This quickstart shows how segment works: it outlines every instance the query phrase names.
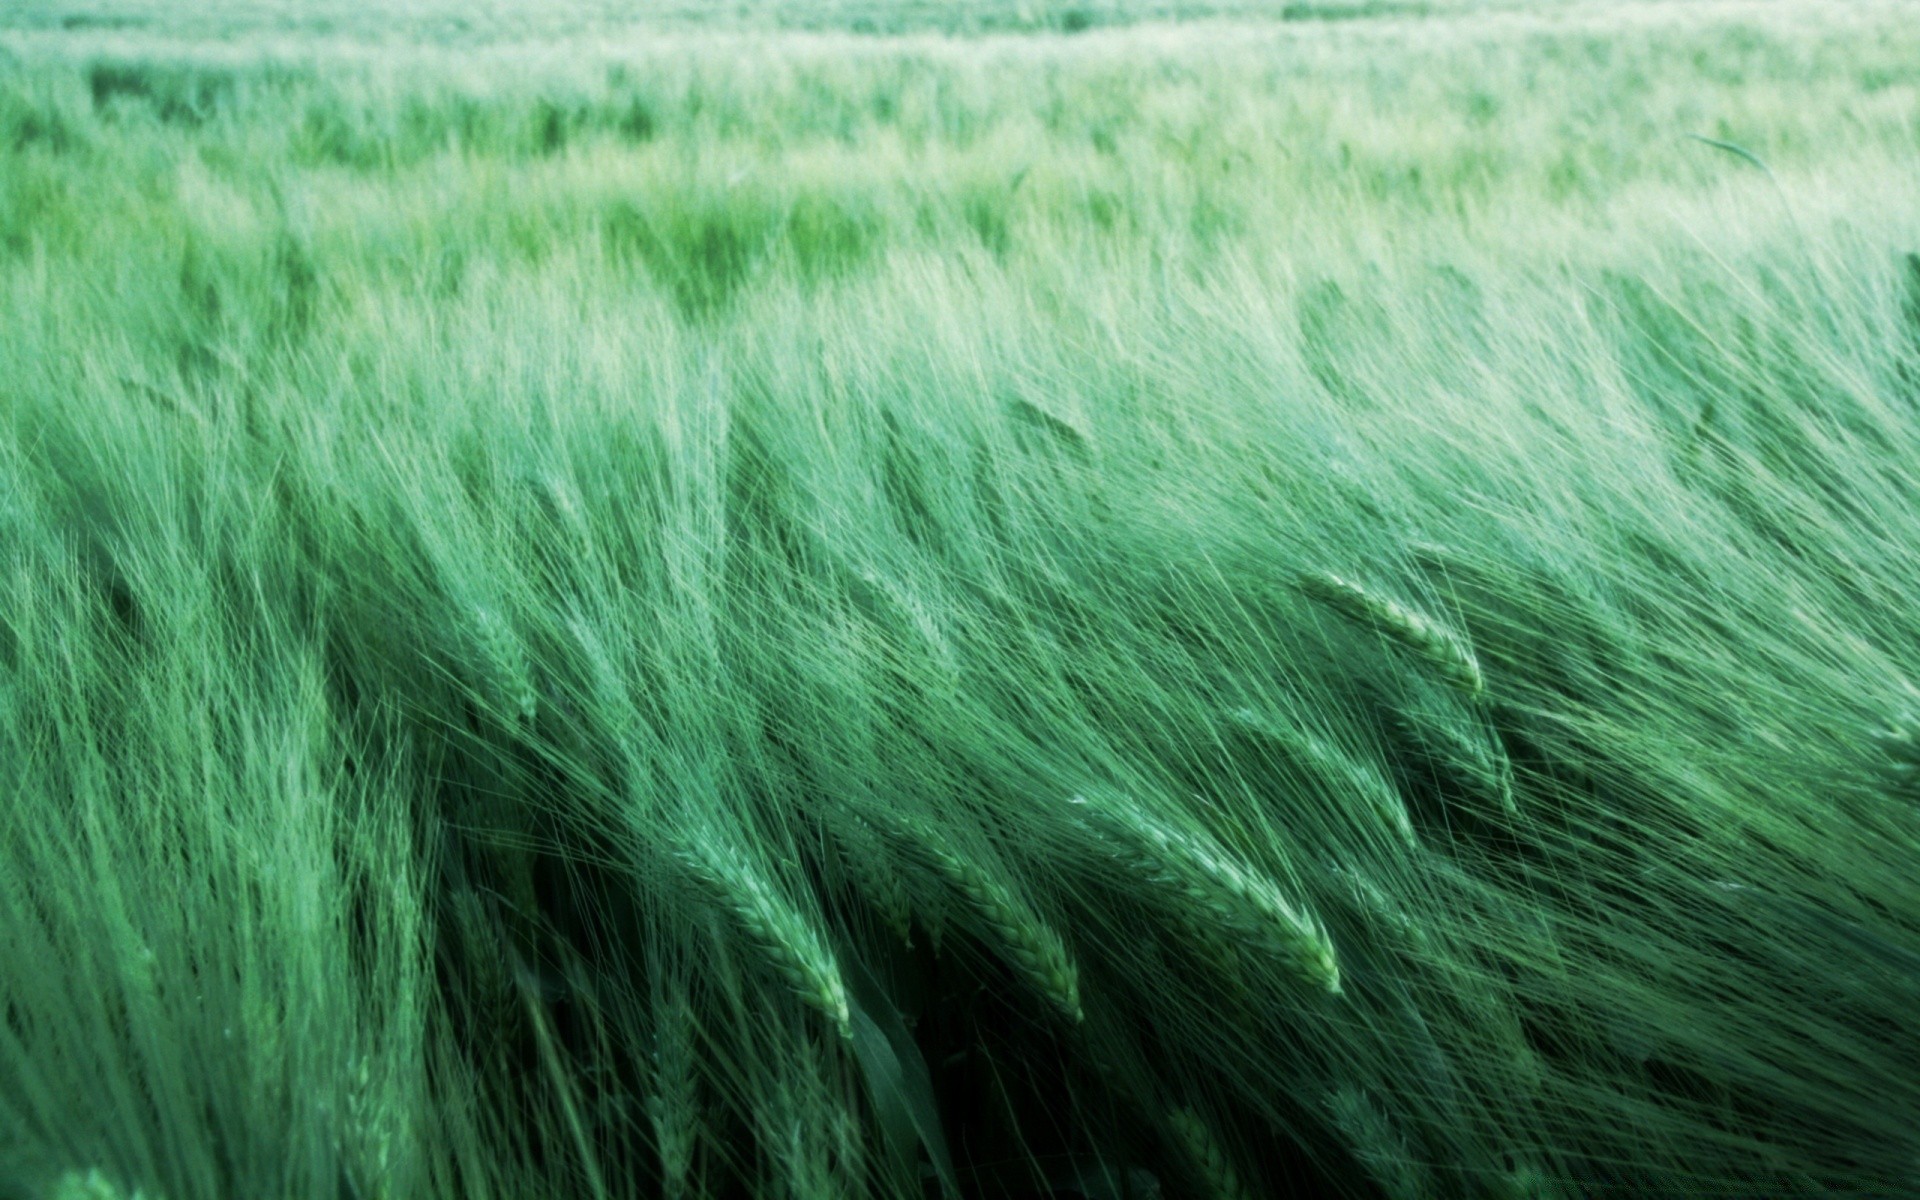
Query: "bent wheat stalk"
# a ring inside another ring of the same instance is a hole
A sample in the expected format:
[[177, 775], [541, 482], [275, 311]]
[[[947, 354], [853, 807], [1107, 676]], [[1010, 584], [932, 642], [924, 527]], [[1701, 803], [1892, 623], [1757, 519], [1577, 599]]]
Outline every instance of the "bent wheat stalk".
[[1513, 766], [1504, 751], [1490, 741], [1482, 743], [1442, 721], [1430, 720], [1411, 713], [1397, 713], [1393, 719], [1393, 727], [1417, 753], [1470, 792], [1495, 802], [1506, 817], [1519, 816], [1518, 806], [1514, 796]]
[[1080, 795], [1070, 799], [1083, 825], [1116, 860], [1145, 882], [1170, 891], [1185, 902], [1188, 920], [1203, 912], [1211, 924], [1232, 930], [1259, 949], [1286, 962], [1305, 983], [1333, 995], [1340, 993], [1340, 972], [1333, 944], [1319, 921], [1302, 907], [1288, 901], [1277, 886], [1203, 835], [1173, 829], [1131, 805], [1097, 804]]
[[1083, 1020], [1076, 965], [1059, 935], [1008, 887], [978, 863], [943, 847], [934, 831], [909, 817], [895, 816], [885, 820], [891, 832], [907, 854], [944, 878], [983, 922], [1013, 964], [1063, 1016], [1076, 1023]]
[[1304, 574], [1297, 583], [1302, 592], [1352, 622], [1376, 630], [1424, 660], [1450, 684], [1470, 697], [1480, 697], [1485, 691], [1484, 678], [1476, 659], [1456, 635], [1431, 619], [1356, 582], [1326, 571]]
[[1409, 850], [1417, 850], [1420, 844], [1403, 796], [1376, 768], [1344, 753], [1331, 744], [1307, 732], [1243, 707], [1228, 712], [1229, 722], [1259, 738], [1273, 743], [1287, 756], [1313, 772], [1328, 786], [1359, 799], [1383, 821]]
[[775, 891], [773, 886], [736, 857], [731, 859], [703, 840], [693, 839], [674, 855], [692, 880], [700, 885], [710, 903], [729, 918], [803, 1001], [827, 1016], [844, 1039], [852, 1036], [847, 995], [835, 959], [816, 929]]

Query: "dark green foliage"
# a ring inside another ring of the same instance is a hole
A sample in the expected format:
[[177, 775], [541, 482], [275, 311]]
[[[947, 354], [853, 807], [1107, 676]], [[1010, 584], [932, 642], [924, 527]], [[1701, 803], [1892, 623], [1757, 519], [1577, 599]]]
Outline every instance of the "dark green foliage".
[[0, 144], [5, 144], [15, 153], [37, 150], [56, 155], [70, 152], [82, 143], [82, 138], [72, 121], [58, 109], [49, 105], [37, 104], [24, 95], [9, 92], [0, 94]]
[[881, 220], [862, 199], [803, 192], [791, 201], [780, 243], [799, 279], [810, 284], [844, 278], [866, 264], [884, 235]]
[[86, 85], [96, 110], [109, 114], [117, 110], [144, 108], [163, 124], [198, 126], [213, 118], [224, 107], [232, 104], [239, 81], [235, 72], [215, 67], [158, 65], [150, 62], [101, 61], [91, 64], [86, 71]]
[[625, 201], [614, 204], [604, 216], [605, 235], [617, 261], [645, 269], [657, 285], [670, 294], [681, 312], [693, 318], [709, 317], [725, 306], [764, 264], [776, 226], [774, 214], [766, 206], [727, 198], [691, 199], [678, 204], [643, 205]]

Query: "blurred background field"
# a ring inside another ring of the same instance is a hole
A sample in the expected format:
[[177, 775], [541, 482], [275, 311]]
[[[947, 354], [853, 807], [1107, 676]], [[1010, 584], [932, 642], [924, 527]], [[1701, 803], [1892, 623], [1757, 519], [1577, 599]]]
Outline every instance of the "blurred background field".
[[870, 34], [1020, 32], [1080, 32], [1105, 26], [1229, 17], [1263, 20], [1314, 21], [1462, 15], [1505, 10], [1546, 11], [1582, 0], [1327, 0], [1322, 4], [1279, 0], [1005, 0], [826, 0], [812, 5], [786, 0], [735, 0], [731, 3], [700, 3], [693, 0], [564, 0], [546, 5], [517, 0], [479, 4], [426, 0], [360, 5], [334, 0], [215, 0], [187, 11], [156, 0], [113, 0], [91, 4], [53, 4], [24, 0], [5, 21], [12, 26], [66, 30], [143, 29], [169, 35], [220, 35], [272, 29], [319, 33], [413, 37], [454, 36], [522, 40], [530, 36], [660, 27], [824, 29]]
[[1920, 1193], [1920, 620], [1920, 3], [1514, 0], [1299, 4], [167, 5], [127, 2], [0, 9], [0, 791], [0, 1197], [1364, 1197], [1893, 1196]]

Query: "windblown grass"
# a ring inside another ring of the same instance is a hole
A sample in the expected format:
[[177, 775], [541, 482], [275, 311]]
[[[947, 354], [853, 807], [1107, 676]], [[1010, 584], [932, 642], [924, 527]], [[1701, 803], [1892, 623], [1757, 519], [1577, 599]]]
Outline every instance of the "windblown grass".
[[[0, 1134], [0, 1194], [28, 1197], [701, 1197], [1901, 1195], [1920, 1191], [1920, 622], [1919, 13], [1911, 3], [1423, 6], [1259, 20], [968, 39], [685, 29], [376, 46], [351, 38], [174, 40], [129, 0], [127, 24], [14, 18], [0, 30]], [[1075, 25], [1040, 5], [1020, 28]]]

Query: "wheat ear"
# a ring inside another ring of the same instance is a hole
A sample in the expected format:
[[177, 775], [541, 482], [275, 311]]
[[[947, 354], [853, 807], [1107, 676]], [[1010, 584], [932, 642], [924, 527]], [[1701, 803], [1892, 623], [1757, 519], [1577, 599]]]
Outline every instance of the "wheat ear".
[[1358, 1087], [1343, 1084], [1328, 1095], [1327, 1106], [1330, 1116], [1356, 1159], [1379, 1186], [1389, 1200], [1419, 1200], [1430, 1193], [1424, 1166], [1414, 1158], [1405, 1140], [1387, 1115]]
[[682, 848], [676, 856], [690, 878], [700, 885], [714, 906], [725, 913], [802, 1000], [828, 1017], [843, 1038], [852, 1038], [847, 994], [835, 960], [818, 931], [765, 880], [742, 861], [728, 859], [707, 843], [695, 840]]
[[655, 1004], [655, 1020], [652, 1086], [644, 1104], [659, 1158], [663, 1200], [681, 1200], [693, 1194], [692, 1181], [701, 1128], [701, 1113], [696, 1074], [694, 1038], [695, 1017], [691, 1006], [684, 995], [676, 993]]
[[845, 868], [858, 891], [876, 911], [885, 925], [909, 949], [913, 948], [912, 927], [914, 906], [907, 888], [881, 840], [870, 826], [858, 819], [836, 824], [835, 831]]
[[1394, 717], [1394, 726], [1417, 751], [1469, 790], [1494, 800], [1508, 817], [1518, 817], [1519, 811], [1513, 792], [1512, 764], [1502, 749], [1477, 742], [1453, 727], [1437, 721], [1423, 721], [1403, 712]]
[[1385, 930], [1400, 941], [1406, 950], [1420, 956], [1431, 956], [1432, 949], [1425, 931], [1415, 919], [1377, 884], [1354, 868], [1329, 864], [1330, 873], [1345, 885], [1360, 916], [1368, 925]]
[[1084, 1019], [1076, 966], [1061, 937], [1027, 904], [983, 866], [942, 846], [935, 832], [920, 822], [900, 815], [883, 819], [907, 853], [944, 879], [980, 918], [1014, 965], [1063, 1016], [1076, 1023]]
[[755, 1103], [753, 1113], [759, 1142], [772, 1177], [763, 1194], [783, 1194], [795, 1200], [843, 1200], [847, 1193], [841, 1172], [847, 1163], [839, 1129], [857, 1118], [847, 1110], [846, 1098], [831, 1088], [826, 1063], [816, 1039], [804, 1036], [798, 1040], [778, 1084], [768, 1089]]
[[1477, 661], [1459, 638], [1437, 622], [1354, 581], [1329, 572], [1316, 572], [1303, 575], [1297, 584], [1302, 592], [1354, 623], [1374, 629], [1426, 661], [1445, 680], [1471, 698], [1484, 694], [1484, 679]]
[[1252, 1193], [1246, 1188], [1223, 1146], [1207, 1122], [1191, 1109], [1181, 1107], [1168, 1115], [1168, 1124], [1175, 1138], [1188, 1157], [1196, 1174], [1205, 1183], [1212, 1200], [1252, 1200]]
[[1230, 711], [1227, 719], [1237, 727], [1275, 744], [1288, 756], [1314, 772], [1334, 790], [1357, 797], [1411, 850], [1420, 846], [1405, 802], [1398, 790], [1375, 767], [1351, 757], [1320, 738], [1244, 707]]
[[1205, 913], [1211, 924], [1232, 930], [1257, 947], [1287, 963], [1304, 982], [1332, 994], [1340, 993], [1340, 975], [1334, 947], [1321, 924], [1304, 908], [1288, 901], [1274, 883], [1232, 857], [1208, 837], [1171, 828], [1132, 805], [1096, 804], [1079, 795], [1070, 800], [1084, 825], [1119, 863], [1146, 882], [1171, 891], [1186, 903], [1188, 914]]
[[520, 722], [523, 728], [532, 724], [538, 712], [537, 696], [523, 646], [506, 619], [498, 611], [483, 605], [471, 605], [469, 615], [489, 702], [502, 714]]

